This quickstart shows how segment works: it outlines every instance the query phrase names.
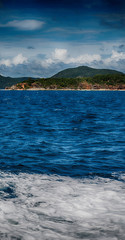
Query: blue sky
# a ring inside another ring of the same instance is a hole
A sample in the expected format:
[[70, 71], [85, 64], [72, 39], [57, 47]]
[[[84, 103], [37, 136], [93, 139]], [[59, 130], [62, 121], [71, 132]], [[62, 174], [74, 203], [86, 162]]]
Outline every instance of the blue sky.
[[122, 0], [92, 0], [79, 0], [75, 1], [67, 0], [60, 1], [54, 0], [24, 0], [20, 1], [14, 0], [0, 0], [0, 74], [6, 76], [18, 77], [20, 76], [49, 77], [61, 70], [71, 67], [75, 67], [85, 65], [96, 68], [107, 68], [114, 69], [125, 72], [125, 2]]

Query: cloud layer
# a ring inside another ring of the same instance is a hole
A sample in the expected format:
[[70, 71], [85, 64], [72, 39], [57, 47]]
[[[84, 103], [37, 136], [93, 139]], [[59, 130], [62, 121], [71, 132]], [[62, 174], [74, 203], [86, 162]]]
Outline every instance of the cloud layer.
[[26, 63], [27, 62], [27, 58], [22, 55], [23, 54], [18, 54], [18, 55], [11, 59], [1, 59], [0, 61], [0, 65], [5, 65], [7, 67], [12, 67], [13, 65], [17, 66], [17, 65]]
[[42, 28], [42, 27], [44, 24], [44, 22], [43, 21], [33, 20], [20, 20], [22, 21], [16, 20], [12, 20], [14, 21], [10, 21], [5, 24], [0, 24], [0, 27], [6, 28], [7, 27], [11, 27], [15, 28], [19, 30], [23, 30], [25, 31], [30, 30], [28, 31], [36, 30]]
[[[1, 74], [5, 72], [6, 72], [11, 76], [22, 76], [43, 77], [49, 77], [61, 70], [64, 69], [71, 67], [75, 67], [83, 65], [85, 65], [96, 68], [101, 68], [114, 69], [125, 72], [124, 71], [125, 59], [125, 53], [123, 52], [119, 52], [115, 50], [113, 50], [109, 56], [105, 56], [105, 57], [99, 54], [84, 54], [76, 56], [71, 56], [67, 50], [67, 49], [56, 48], [53, 52], [50, 53], [50, 58], [43, 54], [41, 54], [42, 58], [42, 59], [36, 56], [33, 60], [31, 57], [31, 59], [25, 56], [21, 53], [16, 56], [12, 58], [2, 58], [0, 61], [0, 70]], [[120, 68], [118, 67], [121, 66]]]
[[69, 55], [67, 49], [58, 49], [56, 48], [53, 53], [52, 53], [50, 58], [48, 58], [43, 61], [41, 61], [41, 65], [45, 67], [49, 67], [51, 64], [55, 63], [59, 63], [61, 62], [68, 65], [69, 64], [77, 64], [75, 65], [84, 64], [90, 64], [94, 62], [95, 61], [100, 61], [101, 59], [100, 55], [99, 54], [89, 55], [91, 54], [86, 54], [80, 55], [76, 57], [73, 57]]

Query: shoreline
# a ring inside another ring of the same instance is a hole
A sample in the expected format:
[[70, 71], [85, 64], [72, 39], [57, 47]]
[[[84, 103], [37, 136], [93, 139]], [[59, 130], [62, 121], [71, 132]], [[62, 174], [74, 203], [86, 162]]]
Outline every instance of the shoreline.
[[50, 89], [36, 88], [32, 88], [30, 89], [0, 89], [2, 91], [125, 91], [125, 89]]

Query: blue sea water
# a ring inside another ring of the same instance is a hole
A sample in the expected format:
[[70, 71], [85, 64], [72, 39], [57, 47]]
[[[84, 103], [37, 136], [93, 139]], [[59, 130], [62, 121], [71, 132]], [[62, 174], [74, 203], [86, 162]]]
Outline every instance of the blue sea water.
[[0, 239], [29, 240], [69, 240], [82, 239], [89, 240], [96, 239], [125, 240], [125, 129], [125, 91], [0, 91]]

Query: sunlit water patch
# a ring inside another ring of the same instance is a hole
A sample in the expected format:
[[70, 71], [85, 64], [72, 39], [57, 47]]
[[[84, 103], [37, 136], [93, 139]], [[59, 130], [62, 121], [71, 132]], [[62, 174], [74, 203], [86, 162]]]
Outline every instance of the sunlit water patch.
[[45, 240], [56, 240], [60, 239], [64, 240], [87, 239], [91, 240], [96, 239], [107, 240], [105, 239], [116, 240], [125, 240], [125, 188], [124, 175], [119, 176], [119, 180], [112, 180], [107, 178], [81, 179], [75, 179], [68, 177], [62, 177], [54, 175], [29, 174], [21, 173], [19, 175], [0, 172], [0, 239], [29, 240], [36, 240], [40, 239]]

